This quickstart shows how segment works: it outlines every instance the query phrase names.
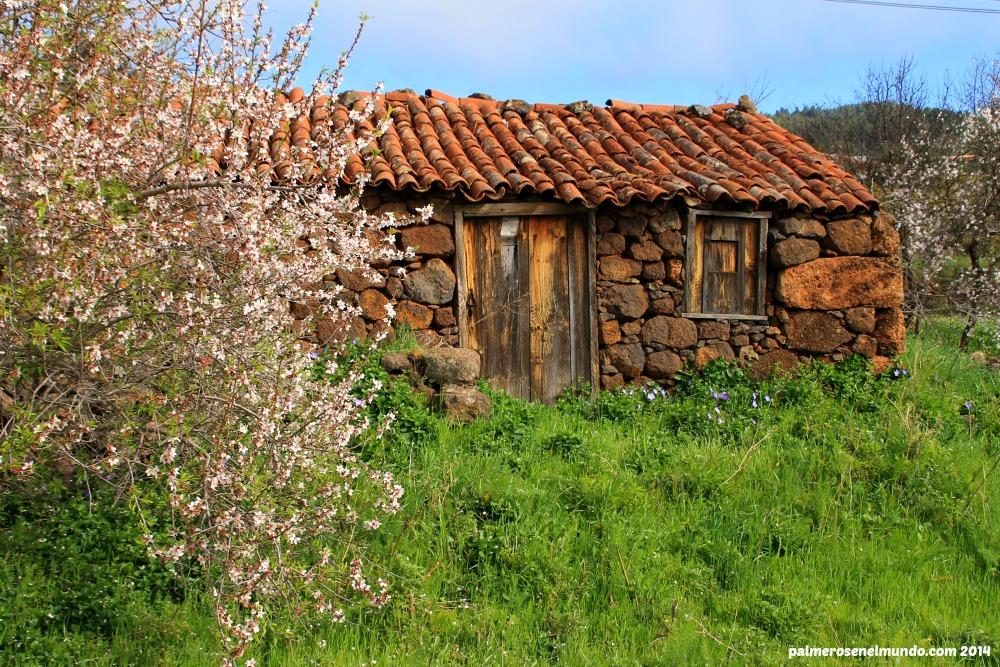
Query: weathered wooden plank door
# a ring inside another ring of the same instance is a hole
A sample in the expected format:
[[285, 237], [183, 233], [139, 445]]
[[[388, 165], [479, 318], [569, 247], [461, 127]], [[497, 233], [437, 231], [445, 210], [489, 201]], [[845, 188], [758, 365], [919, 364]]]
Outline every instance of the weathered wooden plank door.
[[528, 399], [550, 402], [567, 386], [579, 377], [592, 382], [590, 283], [587, 256], [588, 230], [583, 221], [554, 216], [468, 218], [464, 224], [464, 235], [467, 345], [483, 354], [483, 375], [513, 395]]
[[702, 313], [739, 313], [742, 309], [742, 296], [744, 281], [742, 273], [744, 257], [742, 231], [739, 221], [720, 219], [709, 220], [705, 230], [704, 265], [705, 283], [703, 293]]
[[529, 264], [527, 260], [529, 253], [528, 227], [515, 218], [489, 217], [466, 220], [464, 237], [467, 322], [467, 346], [482, 353], [482, 374], [510, 394], [530, 399], [528, 344], [529, 336]]

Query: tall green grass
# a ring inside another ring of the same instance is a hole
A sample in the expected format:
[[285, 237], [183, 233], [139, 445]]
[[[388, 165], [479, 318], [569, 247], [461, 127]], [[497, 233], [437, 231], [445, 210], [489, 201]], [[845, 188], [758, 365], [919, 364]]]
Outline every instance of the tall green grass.
[[[908, 375], [874, 380], [860, 361], [802, 370], [798, 378], [754, 384], [734, 369], [717, 366], [704, 376], [686, 378], [673, 398], [642, 392], [568, 395], [555, 407], [536, 406], [495, 394], [493, 418], [465, 426], [452, 426], [427, 410], [418, 394], [392, 384], [378, 406], [400, 414], [396, 427], [387, 437], [362, 443], [363, 455], [396, 472], [407, 489], [403, 512], [388, 524], [368, 558], [383, 565], [395, 584], [395, 598], [385, 610], [352, 609], [345, 624], [275, 622], [255, 650], [260, 665], [583, 665], [784, 664], [789, 646], [917, 646], [990, 645], [995, 655], [979, 662], [1000, 665], [1000, 469], [1000, 374], [954, 351], [954, 326], [941, 323], [912, 341], [901, 363]], [[218, 664], [211, 642], [212, 618], [194, 588], [182, 599], [156, 581], [131, 588], [124, 578], [110, 580], [112, 602], [124, 611], [98, 627], [60, 616], [59, 590], [72, 585], [70, 570], [53, 557], [23, 548], [35, 519], [7, 511], [0, 546], [0, 661], [11, 664]], [[109, 535], [107, 542], [88, 545], [91, 553], [110, 565], [120, 560], [122, 545]], [[96, 579], [129, 573], [112, 565]]]

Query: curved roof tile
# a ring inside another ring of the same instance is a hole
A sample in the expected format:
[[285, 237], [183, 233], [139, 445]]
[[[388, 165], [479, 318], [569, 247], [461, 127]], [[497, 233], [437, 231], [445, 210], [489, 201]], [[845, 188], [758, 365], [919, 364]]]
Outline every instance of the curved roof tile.
[[[630, 104], [609, 99], [608, 106], [539, 104], [472, 98], [455, 98], [430, 89], [425, 96], [405, 91], [388, 92], [377, 104], [376, 113], [385, 113], [388, 101], [395, 121], [377, 141], [379, 150], [374, 156], [349, 158], [342, 178], [350, 182], [358, 178], [368, 160], [374, 184], [424, 192], [436, 186], [476, 201], [502, 198], [511, 194], [549, 194], [569, 203], [626, 205], [632, 200], [651, 201], [681, 197], [744, 207], [769, 207], [824, 213], [856, 213], [874, 210], [879, 203], [863, 185], [826, 156], [768, 118], [724, 103], [710, 107]], [[272, 137], [270, 161], [284, 168], [290, 158], [290, 144], [308, 153], [308, 140], [321, 126], [339, 131], [350, 125], [347, 105], [319, 97], [312, 110]], [[361, 111], [366, 95], [350, 94], [340, 97]], [[361, 123], [357, 134], [371, 136], [371, 123]]]

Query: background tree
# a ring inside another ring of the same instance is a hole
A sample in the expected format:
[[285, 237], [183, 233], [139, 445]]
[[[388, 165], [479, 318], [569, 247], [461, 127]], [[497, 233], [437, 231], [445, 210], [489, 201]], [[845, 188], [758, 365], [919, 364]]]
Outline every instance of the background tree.
[[1000, 143], [1000, 80], [996, 64], [986, 60], [975, 62], [954, 93], [958, 103], [967, 110], [956, 120], [940, 119], [940, 124], [948, 129], [942, 134], [930, 127], [914, 132], [903, 140], [899, 160], [888, 182], [887, 207], [896, 213], [909, 275], [911, 308], [918, 317], [930, 310], [943, 306], [946, 312], [961, 314], [967, 320], [959, 344], [964, 349], [976, 324], [983, 321], [995, 322], [1000, 315], [1000, 162], [996, 148]]
[[987, 146], [995, 138], [993, 131], [999, 67], [995, 59], [977, 59], [957, 78], [946, 77], [934, 92], [911, 58], [905, 57], [894, 64], [871, 66], [862, 77], [855, 103], [828, 108], [816, 106], [794, 111], [778, 110], [774, 119], [831, 154], [848, 169], [862, 178], [883, 202], [883, 210], [895, 216], [900, 233], [906, 297], [904, 307], [911, 322], [918, 328], [923, 317], [932, 313], [956, 313], [966, 317], [967, 327], [959, 343], [964, 347], [976, 323], [990, 319], [986, 315], [996, 311], [995, 257], [997, 253], [994, 169]]
[[[263, 26], [264, 5], [248, 16], [241, 1], [115, 0], [0, 1], [0, 483], [3, 492], [36, 491], [63, 475], [87, 488], [109, 484], [147, 520], [150, 552], [207, 576], [230, 661], [242, 655], [274, 604], [290, 604], [343, 618], [343, 606], [358, 597], [383, 605], [388, 597], [386, 581], [368, 584], [362, 560], [363, 536], [398, 508], [402, 491], [389, 474], [370, 469], [351, 452], [352, 439], [369, 426], [361, 416], [368, 394], [360, 390], [358, 366], [302, 348], [291, 328], [290, 300], [336, 321], [352, 314], [329, 278], [338, 268], [369, 271], [371, 261], [395, 256], [383, 230], [396, 221], [370, 217], [357, 205], [364, 177], [348, 192], [335, 189], [350, 154], [370, 154], [370, 143], [389, 119], [370, 119], [372, 104], [339, 127], [323, 114], [351, 52], [318, 77], [311, 94], [286, 96], [308, 47], [312, 16], [278, 42]], [[289, 145], [297, 118], [312, 112], [318, 128], [306, 148]]]

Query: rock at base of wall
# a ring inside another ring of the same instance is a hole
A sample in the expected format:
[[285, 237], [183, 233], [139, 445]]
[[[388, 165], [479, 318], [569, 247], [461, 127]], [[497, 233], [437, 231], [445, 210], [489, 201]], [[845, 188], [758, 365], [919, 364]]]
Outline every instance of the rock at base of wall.
[[449, 307], [443, 307], [434, 311], [433, 322], [436, 327], [441, 328], [446, 328], [456, 326], [457, 323], [455, 318], [453, 309]]
[[832, 352], [839, 346], [852, 340], [854, 336], [842, 326], [839, 319], [830, 313], [818, 311], [798, 311], [790, 314], [790, 319], [785, 328], [788, 345], [792, 348], [811, 352], [826, 353]]
[[618, 374], [612, 375], [602, 375], [600, 381], [601, 389], [605, 391], [615, 389], [624, 385], [624, 379], [622, 375]]
[[363, 319], [359, 317], [348, 318], [343, 316], [337, 317], [327, 317], [318, 319], [315, 326], [316, 336], [319, 344], [326, 345], [360, 341], [367, 339], [367, 331]]
[[889, 357], [883, 356], [876, 356], [873, 361], [873, 373], [876, 375], [880, 375], [890, 368], [893, 364], [893, 360]]
[[388, 314], [387, 307], [389, 300], [381, 291], [374, 289], [367, 289], [359, 294], [358, 300], [358, 304], [364, 316], [370, 320], [383, 320]]
[[898, 307], [879, 311], [876, 317], [875, 332], [875, 337], [878, 342], [878, 351], [880, 355], [893, 356], [902, 353], [904, 349], [906, 328], [904, 315]]
[[627, 378], [636, 378], [641, 376], [646, 363], [645, 354], [642, 346], [637, 343], [621, 344], [610, 347], [607, 351], [608, 361]]
[[407, 354], [396, 352], [389, 352], [382, 355], [380, 362], [381, 367], [387, 372], [391, 374], [399, 374], [408, 373], [413, 370], [413, 365]]
[[489, 398], [475, 387], [447, 384], [441, 387], [439, 395], [440, 404], [447, 418], [453, 421], [462, 422], [470, 422], [480, 418], [487, 419], [491, 417], [491, 404]]
[[699, 338], [704, 339], [711, 339], [728, 340], [730, 336], [731, 326], [728, 322], [705, 320], [698, 323], [697, 327]]
[[419, 346], [426, 349], [433, 349], [444, 346], [451, 347], [453, 342], [438, 332], [430, 329], [425, 329], [421, 330], [415, 330], [413, 333], [414, 338]]
[[645, 375], [654, 380], [665, 380], [671, 378], [683, 368], [684, 363], [680, 356], [669, 350], [650, 353], [646, 358]]
[[386, 284], [385, 288], [388, 295], [393, 299], [398, 300], [404, 295], [402, 280], [397, 277], [390, 277], [386, 280]]
[[870, 336], [861, 333], [857, 338], [852, 348], [855, 353], [870, 358], [874, 358], [877, 354], [877, 340]]
[[752, 378], [758, 380], [764, 380], [777, 375], [794, 375], [799, 364], [799, 359], [793, 352], [783, 349], [776, 349], [764, 353], [755, 360], [749, 364], [748, 371]]
[[478, 379], [480, 371], [480, 355], [475, 349], [442, 347], [426, 351], [423, 355], [421, 361], [424, 368], [424, 376], [434, 383], [442, 385], [453, 384], [472, 384]]
[[710, 363], [716, 359], [722, 358], [728, 361], [735, 361], [736, 357], [730, 345], [724, 342], [705, 345], [697, 349], [695, 353], [695, 360], [694, 365], [697, 370], [702, 370]]
[[347, 289], [357, 292], [370, 288], [382, 288], [385, 284], [385, 278], [379, 274], [372, 271], [358, 270], [354, 271], [340, 268], [336, 270], [335, 275], [338, 282]]
[[892, 262], [881, 258], [859, 257], [833, 257], [818, 259], [786, 269], [779, 275], [775, 292], [777, 300], [789, 307], [813, 310], [837, 310], [861, 306], [888, 308], [899, 306], [903, 299], [903, 282], [901, 269]]
[[427, 329], [431, 324], [433, 317], [433, 311], [427, 307], [412, 301], [401, 301], [396, 306], [396, 316], [395, 320], [398, 325], [405, 325], [415, 330]]
[[845, 321], [850, 329], [856, 332], [866, 334], [870, 334], [874, 332], [876, 321], [876, 313], [874, 308], [860, 307], [844, 310]]

